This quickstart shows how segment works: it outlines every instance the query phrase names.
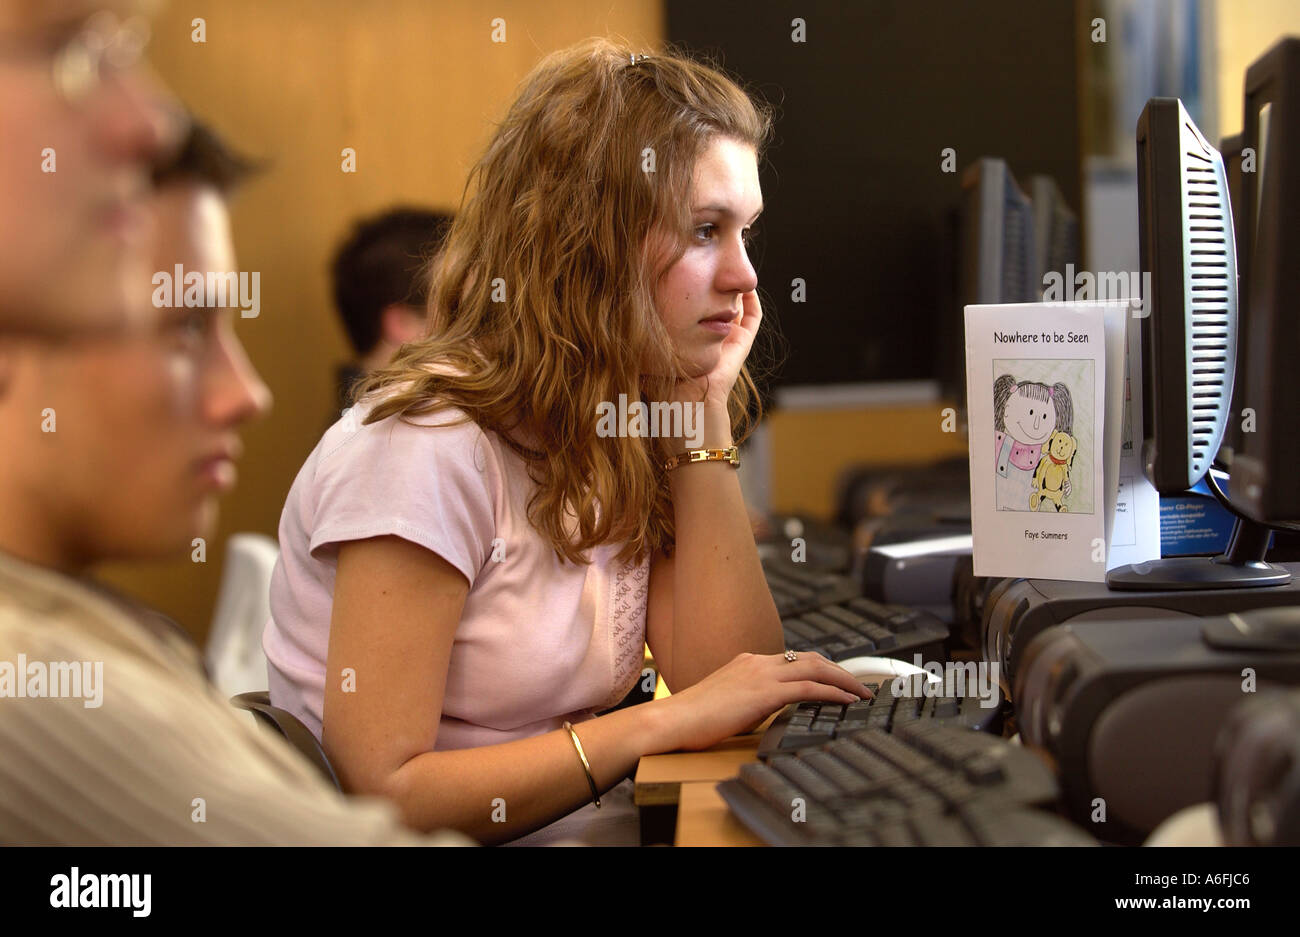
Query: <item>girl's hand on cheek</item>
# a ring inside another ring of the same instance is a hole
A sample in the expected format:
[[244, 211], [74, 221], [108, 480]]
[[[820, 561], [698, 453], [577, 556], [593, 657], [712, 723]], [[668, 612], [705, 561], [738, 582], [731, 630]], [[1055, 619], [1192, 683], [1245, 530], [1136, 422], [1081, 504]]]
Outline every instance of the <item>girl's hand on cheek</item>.
[[742, 294], [742, 313], [722, 343], [720, 356], [717, 365], [708, 373], [692, 380], [682, 382], [683, 386], [679, 386], [678, 397], [690, 401], [702, 400], [708, 405], [715, 405], [725, 408], [727, 400], [751, 349], [762, 320], [761, 304], [756, 292], [752, 290]]

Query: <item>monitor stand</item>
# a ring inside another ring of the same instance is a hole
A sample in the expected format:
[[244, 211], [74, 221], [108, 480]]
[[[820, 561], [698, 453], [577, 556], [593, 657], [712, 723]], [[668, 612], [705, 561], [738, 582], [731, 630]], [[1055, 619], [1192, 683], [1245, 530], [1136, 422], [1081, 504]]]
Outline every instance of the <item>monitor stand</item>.
[[1271, 531], [1267, 526], [1247, 519], [1237, 518], [1225, 554], [1213, 557], [1174, 557], [1117, 567], [1106, 574], [1106, 584], [1111, 590], [1124, 591], [1230, 589], [1287, 585], [1292, 575], [1282, 566], [1264, 562]]

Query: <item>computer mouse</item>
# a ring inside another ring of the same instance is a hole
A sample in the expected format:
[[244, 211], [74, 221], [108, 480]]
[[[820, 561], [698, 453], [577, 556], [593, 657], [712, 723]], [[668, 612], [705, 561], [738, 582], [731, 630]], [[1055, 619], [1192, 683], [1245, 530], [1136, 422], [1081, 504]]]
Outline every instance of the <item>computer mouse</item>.
[[887, 678], [891, 679], [897, 676], [909, 676], [915, 674], [924, 674], [931, 682], [941, 683], [943, 679], [917, 666], [895, 658], [863, 656], [846, 659], [835, 663], [849, 671], [855, 678], [868, 683], [867, 677]]

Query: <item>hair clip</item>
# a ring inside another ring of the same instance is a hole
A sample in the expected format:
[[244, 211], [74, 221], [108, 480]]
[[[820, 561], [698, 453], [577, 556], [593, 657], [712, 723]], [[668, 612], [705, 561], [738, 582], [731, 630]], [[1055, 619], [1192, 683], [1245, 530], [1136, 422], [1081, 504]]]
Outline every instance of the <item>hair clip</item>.
[[631, 61], [630, 65], [634, 66], [645, 61], [648, 57], [648, 55], [643, 53], [641, 54], [632, 53], [630, 56]]

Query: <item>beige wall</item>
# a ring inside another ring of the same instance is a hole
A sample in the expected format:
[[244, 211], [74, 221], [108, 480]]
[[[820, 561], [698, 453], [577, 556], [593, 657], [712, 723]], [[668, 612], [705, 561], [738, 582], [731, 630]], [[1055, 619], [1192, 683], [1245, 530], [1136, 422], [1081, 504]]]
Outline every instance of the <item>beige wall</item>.
[[[158, 71], [183, 100], [245, 152], [270, 160], [270, 169], [235, 198], [233, 219], [240, 269], [261, 272], [261, 312], [259, 318], [238, 320], [236, 329], [276, 400], [269, 418], [245, 431], [238, 489], [224, 500], [219, 531], [208, 543], [207, 562], [104, 571], [104, 579], [150, 601], [200, 639], [206, 637], [220, 576], [225, 537], [233, 531], [258, 531], [274, 536], [288, 487], [317, 440], [333, 409], [333, 366], [346, 356], [345, 339], [329, 303], [326, 269], [331, 250], [352, 219], [402, 200], [450, 210], [457, 207], [468, 170], [511, 100], [515, 86], [542, 55], [592, 35], [618, 35], [651, 50], [663, 41], [662, 9], [658, 0], [571, 0], [542, 3], [500, 0], [488, 6], [469, 0], [385, 0], [381, 4], [342, 0], [224, 0], [219, 4], [170, 4], [154, 24], [152, 58]], [[206, 16], [206, 44], [191, 42], [191, 17]], [[342, 173], [340, 150], [355, 148], [357, 173]], [[491, 42], [492, 18], [506, 20], [506, 43]]]
[[1242, 132], [1244, 75], [1247, 67], [1283, 36], [1300, 36], [1300, 3], [1295, 0], [1213, 0], [1215, 28], [1220, 137]]

